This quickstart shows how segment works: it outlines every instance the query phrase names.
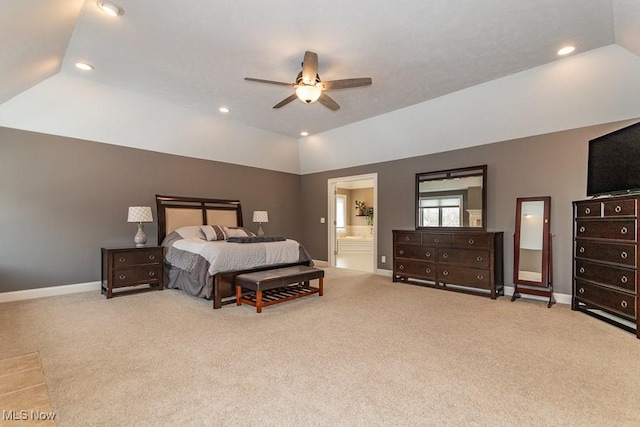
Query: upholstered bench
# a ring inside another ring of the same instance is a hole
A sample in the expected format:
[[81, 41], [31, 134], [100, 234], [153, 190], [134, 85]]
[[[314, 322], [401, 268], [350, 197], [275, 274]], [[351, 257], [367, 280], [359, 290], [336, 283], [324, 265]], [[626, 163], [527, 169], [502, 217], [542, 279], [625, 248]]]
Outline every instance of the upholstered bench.
[[[263, 307], [313, 294], [323, 295], [323, 286], [324, 270], [312, 267], [301, 265], [241, 274], [235, 277], [237, 305], [246, 304], [256, 307], [257, 313], [261, 313]], [[317, 288], [310, 287], [310, 281], [318, 278], [319, 284]], [[243, 295], [242, 288], [252, 291]]]

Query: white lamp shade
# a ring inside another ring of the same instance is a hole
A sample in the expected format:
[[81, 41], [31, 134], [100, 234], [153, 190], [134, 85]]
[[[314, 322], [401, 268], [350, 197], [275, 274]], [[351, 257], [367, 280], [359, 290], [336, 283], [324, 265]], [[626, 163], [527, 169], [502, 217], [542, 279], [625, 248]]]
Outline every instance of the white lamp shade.
[[254, 211], [253, 214], [253, 222], [263, 223], [267, 223], [268, 221], [268, 212], [266, 211]]
[[152, 212], [150, 207], [128, 207], [128, 222], [142, 223], [143, 222], [153, 222]]

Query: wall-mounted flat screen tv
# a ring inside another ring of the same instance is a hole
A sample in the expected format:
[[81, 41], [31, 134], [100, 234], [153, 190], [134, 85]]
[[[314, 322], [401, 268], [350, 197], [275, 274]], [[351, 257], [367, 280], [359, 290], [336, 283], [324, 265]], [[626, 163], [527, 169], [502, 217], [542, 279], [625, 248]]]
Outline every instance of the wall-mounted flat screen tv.
[[587, 196], [611, 195], [640, 192], [640, 122], [589, 141], [588, 160]]

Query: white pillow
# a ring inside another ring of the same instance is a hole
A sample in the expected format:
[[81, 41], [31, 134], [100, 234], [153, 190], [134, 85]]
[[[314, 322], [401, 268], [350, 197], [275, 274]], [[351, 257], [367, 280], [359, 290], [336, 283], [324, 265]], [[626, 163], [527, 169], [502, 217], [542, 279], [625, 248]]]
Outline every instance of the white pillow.
[[226, 234], [222, 226], [216, 225], [201, 225], [201, 230], [204, 234], [207, 241], [211, 241], [224, 240], [226, 239]]
[[251, 237], [255, 234], [241, 227], [228, 227], [224, 226], [223, 228], [227, 238], [230, 237]]
[[186, 239], [193, 238], [197, 238], [204, 239], [204, 235], [201, 229], [201, 226], [184, 226], [175, 230], [182, 238]]

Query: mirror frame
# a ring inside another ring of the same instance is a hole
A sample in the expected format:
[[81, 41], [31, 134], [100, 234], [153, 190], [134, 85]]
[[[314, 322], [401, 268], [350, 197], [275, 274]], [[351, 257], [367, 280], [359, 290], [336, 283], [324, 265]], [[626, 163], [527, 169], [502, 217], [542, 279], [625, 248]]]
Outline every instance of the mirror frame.
[[[551, 197], [546, 196], [544, 197], [535, 197], [517, 198], [516, 216], [516, 220], [514, 238], [514, 258], [513, 283], [529, 286], [548, 288], [551, 283], [551, 252], [550, 241], [551, 237], [550, 228], [550, 209]], [[520, 246], [522, 234], [521, 231], [522, 225], [521, 220], [523, 203], [538, 201], [544, 203], [543, 213], [542, 260], [542, 272], [540, 281], [523, 280], [519, 278], [520, 264]]]
[[[487, 217], [487, 165], [469, 167], [443, 170], [431, 172], [417, 173], [415, 179], [415, 230], [455, 230], [486, 231]], [[482, 225], [479, 227], [463, 226], [457, 227], [444, 227], [440, 226], [434, 227], [420, 226], [420, 216], [419, 212], [420, 206], [420, 183], [425, 181], [460, 178], [471, 176], [482, 176], [482, 212], [481, 217]]]

